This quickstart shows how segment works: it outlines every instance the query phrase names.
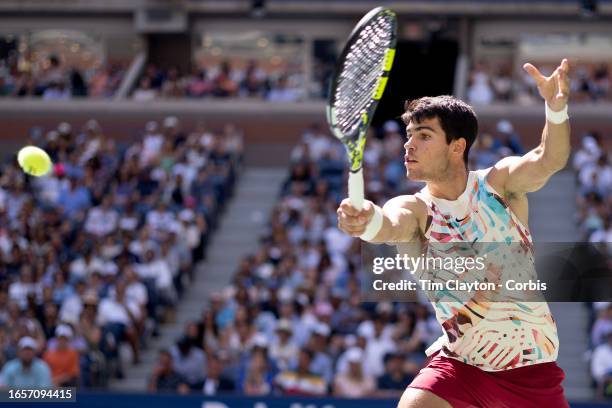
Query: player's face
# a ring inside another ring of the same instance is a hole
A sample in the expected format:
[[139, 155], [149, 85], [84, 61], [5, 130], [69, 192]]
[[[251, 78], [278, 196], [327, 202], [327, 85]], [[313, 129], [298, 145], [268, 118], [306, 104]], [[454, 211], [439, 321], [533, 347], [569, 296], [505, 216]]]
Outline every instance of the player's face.
[[410, 180], [419, 181], [430, 181], [442, 178], [448, 169], [449, 165], [449, 152], [450, 148], [446, 141], [446, 135], [439, 122], [438, 118], [425, 119], [420, 122], [410, 121], [406, 129], [407, 133], [407, 140], [404, 145], [405, 151], [404, 163], [407, 171], [407, 176]]

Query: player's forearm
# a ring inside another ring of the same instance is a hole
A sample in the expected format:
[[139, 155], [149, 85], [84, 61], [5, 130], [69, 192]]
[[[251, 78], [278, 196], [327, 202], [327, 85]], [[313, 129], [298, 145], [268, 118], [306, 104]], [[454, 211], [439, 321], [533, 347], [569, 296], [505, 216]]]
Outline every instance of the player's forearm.
[[413, 214], [405, 214], [401, 217], [389, 210], [381, 209], [383, 216], [383, 222], [382, 227], [376, 236], [369, 242], [378, 243], [409, 242], [414, 240], [415, 235], [413, 231], [416, 224], [416, 220]]
[[555, 124], [547, 121], [543, 131], [541, 144], [542, 150], [541, 159], [544, 167], [552, 172], [558, 171], [564, 168], [566, 165], [570, 155], [570, 127], [569, 120], [567, 120], [560, 124]]

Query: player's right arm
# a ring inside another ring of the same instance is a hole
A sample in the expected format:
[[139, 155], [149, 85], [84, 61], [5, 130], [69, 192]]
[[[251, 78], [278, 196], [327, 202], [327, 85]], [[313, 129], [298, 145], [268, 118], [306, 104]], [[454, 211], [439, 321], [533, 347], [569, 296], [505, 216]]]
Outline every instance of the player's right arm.
[[[416, 240], [424, 229], [425, 217], [427, 210], [424, 202], [411, 195], [402, 195], [388, 201], [381, 210], [383, 217], [382, 227], [373, 239], [368, 242], [379, 243], [411, 242]], [[337, 211], [338, 219], [338, 229], [354, 237], [358, 237], [365, 231], [366, 227], [374, 215], [375, 204], [368, 200], [364, 201], [363, 209], [360, 211], [351, 205], [349, 198], [342, 201]]]

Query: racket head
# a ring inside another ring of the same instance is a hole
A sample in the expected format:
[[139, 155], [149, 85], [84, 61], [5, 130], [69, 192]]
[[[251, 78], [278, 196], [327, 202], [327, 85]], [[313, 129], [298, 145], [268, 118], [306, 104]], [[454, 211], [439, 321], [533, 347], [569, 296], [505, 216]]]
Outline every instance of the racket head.
[[351, 172], [355, 172], [361, 168], [367, 130], [386, 86], [394, 58], [397, 38], [397, 18], [395, 12], [383, 7], [377, 7], [366, 14], [355, 27], [349, 36], [336, 65], [330, 88], [326, 111], [328, 124], [332, 133], [345, 144], [349, 156]]

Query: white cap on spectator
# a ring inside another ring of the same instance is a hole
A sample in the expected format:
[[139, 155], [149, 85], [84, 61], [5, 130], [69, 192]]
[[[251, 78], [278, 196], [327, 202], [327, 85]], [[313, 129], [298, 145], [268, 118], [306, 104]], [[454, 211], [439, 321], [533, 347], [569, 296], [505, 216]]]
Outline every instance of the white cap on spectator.
[[69, 123], [65, 122], [61, 122], [58, 126], [58, 129], [57, 129], [60, 134], [67, 134], [71, 133], [72, 129], [72, 127]]
[[194, 220], [195, 219], [195, 215], [193, 211], [190, 209], [182, 209], [179, 214], [179, 218], [181, 221], [190, 222]]
[[178, 118], [174, 116], [167, 116], [163, 121], [163, 126], [167, 128], [172, 127], [176, 127], [178, 124]]
[[181, 233], [183, 228], [181, 222], [177, 220], [171, 222], [168, 227], [167, 230], [168, 233], [173, 234], [177, 234], [177, 235]]
[[389, 120], [385, 122], [383, 126], [384, 132], [389, 133], [393, 133], [398, 132], [400, 131], [400, 127], [398, 123], [393, 120]]
[[285, 286], [280, 289], [279, 290], [277, 295], [280, 302], [287, 303], [292, 301], [294, 294], [292, 289], [288, 287]]
[[582, 141], [582, 145], [584, 149], [588, 152], [592, 154], [597, 154], [600, 150], [597, 144], [597, 143], [596, 139], [589, 135], [587, 135], [583, 137]]
[[348, 362], [353, 363], [361, 362], [363, 358], [363, 350], [357, 347], [354, 347], [349, 349], [346, 353], [346, 358]]
[[393, 305], [390, 303], [392, 302], [384, 301], [383, 302], [379, 302], [376, 307], [376, 312], [380, 314], [385, 313], [391, 313], [393, 310]]
[[320, 323], [315, 326], [314, 331], [315, 334], [320, 335], [324, 337], [328, 337], [330, 335], [331, 331], [328, 325], [324, 323]]
[[116, 263], [112, 262], [106, 262], [102, 267], [98, 269], [98, 272], [103, 276], [113, 276], [117, 275], [118, 271], [118, 267]]
[[58, 325], [55, 331], [55, 336], [58, 337], [64, 337], [71, 338], [73, 334], [71, 327], [65, 324], [62, 324]]
[[287, 319], [280, 319], [276, 327], [276, 331], [279, 331], [292, 332], [292, 326], [291, 322]]
[[257, 276], [263, 279], [267, 279], [271, 277], [274, 272], [274, 267], [272, 264], [268, 263], [264, 263], [257, 268], [256, 271]]
[[252, 343], [252, 347], [268, 348], [269, 343], [267, 337], [262, 333], [257, 333], [253, 338]]
[[146, 123], [145, 130], [149, 132], [153, 132], [158, 130], [158, 123], [155, 121], [150, 121]]
[[23, 337], [19, 340], [18, 345], [19, 349], [29, 348], [34, 349], [38, 348], [37, 347], [37, 343], [32, 337], [26, 336], [24, 337]]
[[56, 130], [52, 130], [47, 133], [46, 136], [47, 141], [55, 141], [58, 139], [59, 135], [59, 134]]
[[507, 120], [500, 120], [497, 124], [496, 128], [498, 132], [508, 134], [513, 132], [513, 125]]

